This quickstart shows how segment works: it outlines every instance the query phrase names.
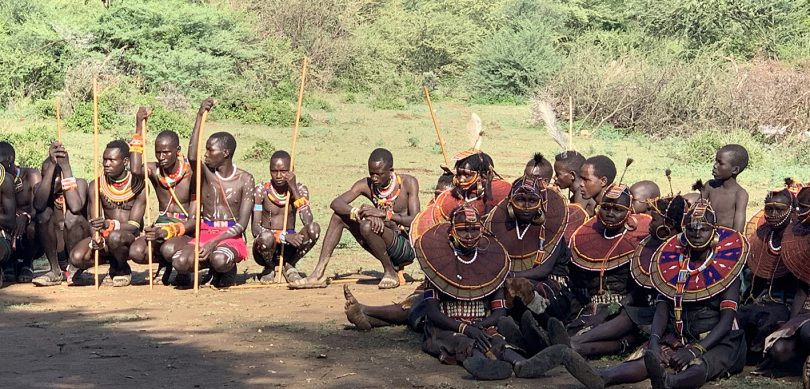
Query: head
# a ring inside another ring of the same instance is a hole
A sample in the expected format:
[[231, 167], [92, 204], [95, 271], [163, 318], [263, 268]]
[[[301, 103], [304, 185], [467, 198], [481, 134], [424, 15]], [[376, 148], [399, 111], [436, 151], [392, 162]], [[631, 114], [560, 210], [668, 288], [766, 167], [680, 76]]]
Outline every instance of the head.
[[543, 180], [546, 184], [550, 182], [554, 172], [551, 163], [546, 159], [540, 153], [536, 153], [527, 163], [524, 170], [524, 177]]
[[286, 185], [286, 180], [284, 176], [286, 173], [290, 171], [291, 157], [289, 153], [282, 150], [278, 150], [271, 155], [269, 168], [272, 182], [276, 187], [282, 187]]
[[393, 177], [394, 167], [393, 156], [389, 150], [382, 148], [378, 148], [373, 150], [369, 157], [368, 162], [369, 177], [373, 185], [377, 187], [385, 187], [390, 183]]
[[583, 164], [580, 171], [580, 175], [581, 181], [580, 186], [581, 194], [584, 199], [593, 199], [598, 200], [600, 196], [608, 186], [612, 184], [615, 179], [617, 171], [615, 165], [611, 159], [606, 156], [598, 155], [587, 159]]
[[453, 188], [453, 181], [454, 175], [449, 172], [444, 172], [439, 178], [437, 182], [436, 186], [434, 190], [434, 199], [438, 197], [441, 193], [445, 191]]
[[597, 208], [597, 216], [604, 226], [611, 229], [623, 227], [631, 213], [632, 195], [628, 187], [622, 184], [611, 184], [608, 188], [601, 202]]
[[178, 135], [172, 131], [166, 130], [159, 133], [155, 140], [155, 154], [157, 163], [160, 168], [166, 169], [175, 166], [180, 156], [181, 147]]
[[648, 207], [647, 200], [657, 198], [661, 196], [659, 187], [655, 182], [647, 180], [636, 182], [630, 188], [634, 200], [632, 207], [634, 213], [648, 213]]
[[694, 250], [700, 250], [713, 247], [716, 243], [717, 233], [717, 218], [715, 213], [707, 199], [700, 198], [692, 205], [684, 216], [682, 226], [681, 243]]
[[121, 140], [116, 140], [107, 144], [103, 154], [103, 163], [104, 173], [107, 178], [118, 178], [124, 175], [128, 169], [129, 161], [129, 145], [125, 142]]
[[649, 234], [657, 239], [663, 241], [678, 233], [682, 232], [682, 220], [686, 207], [686, 200], [680, 195], [676, 195], [678, 196], [653, 199], [646, 200], [649, 208], [649, 213], [653, 218], [650, 224]]
[[489, 177], [492, 171], [491, 160], [486, 154], [479, 152], [456, 161], [454, 166], [455, 176], [453, 184], [457, 188], [461, 190], [469, 190]]
[[0, 162], [7, 172], [13, 172], [14, 170], [16, 155], [14, 147], [10, 143], [5, 141], [0, 141]]
[[513, 182], [507, 206], [510, 218], [523, 225], [531, 223], [539, 225], [543, 224], [545, 220], [546, 204], [546, 197], [545, 184], [541, 179], [522, 177]]
[[579, 176], [582, 166], [586, 160], [584, 156], [578, 152], [571, 150], [556, 155], [554, 164], [555, 182], [560, 189], [567, 189], [571, 188], [575, 181]]
[[454, 247], [462, 251], [469, 251], [475, 249], [483, 235], [484, 231], [484, 225], [481, 217], [474, 207], [466, 205], [461, 205], [452, 211], [450, 217], [451, 226], [450, 231], [450, 240]]
[[798, 221], [805, 227], [810, 227], [810, 185], [802, 188], [799, 192], [797, 196], [797, 211]]
[[224, 132], [218, 132], [211, 135], [206, 143], [206, 150], [204, 158], [204, 162], [209, 169], [217, 169], [227, 163], [231, 162], [236, 149], [237, 143], [235, 139], [230, 133]]
[[725, 180], [731, 178], [736, 178], [738, 174], [742, 172], [748, 166], [749, 156], [747, 151], [743, 146], [736, 144], [730, 144], [722, 147], [718, 150], [715, 157], [715, 161], [712, 172], [714, 178], [720, 180]]
[[794, 207], [794, 197], [787, 188], [778, 190], [769, 191], [765, 198], [764, 207], [764, 217], [769, 225], [773, 228], [781, 228], [785, 227], [789, 224], [791, 215]]

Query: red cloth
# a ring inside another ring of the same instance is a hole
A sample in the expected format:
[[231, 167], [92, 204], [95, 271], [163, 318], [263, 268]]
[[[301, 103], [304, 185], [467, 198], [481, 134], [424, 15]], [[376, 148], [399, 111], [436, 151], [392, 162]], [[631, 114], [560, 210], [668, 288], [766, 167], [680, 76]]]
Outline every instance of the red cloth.
[[[246, 241], [241, 236], [233, 238], [226, 239], [218, 243], [217, 247], [226, 247], [231, 249], [238, 255], [233, 261], [237, 263], [246, 259], [248, 255]], [[208, 242], [228, 230], [231, 226], [213, 227], [203, 222], [200, 226], [200, 246]], [[189, 242], [190, 246], [195, 244], [193, 239]]]

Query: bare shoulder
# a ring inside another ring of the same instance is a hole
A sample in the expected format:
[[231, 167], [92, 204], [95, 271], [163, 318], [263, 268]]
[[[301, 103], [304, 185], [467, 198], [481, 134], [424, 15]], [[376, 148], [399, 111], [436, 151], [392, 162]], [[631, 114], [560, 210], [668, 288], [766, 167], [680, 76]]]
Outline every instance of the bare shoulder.
[[402, 179], [403, 185], [409, 188], [413, 189], [418, 190], [418, 181], [414, 176], [407, 174], [399, 174]]
[[242, 182], [246, 183], [250, 182], [252, 186], [255, 181], [253, 175], [249, 172], [240, 168], [236, 168], [239, 174], [239, 178]]
[[40, 181], [42, 177], [41, 172], [39, 169], [31, 168], [22, 168], [24, 177], [28, 180], [33, 181]]

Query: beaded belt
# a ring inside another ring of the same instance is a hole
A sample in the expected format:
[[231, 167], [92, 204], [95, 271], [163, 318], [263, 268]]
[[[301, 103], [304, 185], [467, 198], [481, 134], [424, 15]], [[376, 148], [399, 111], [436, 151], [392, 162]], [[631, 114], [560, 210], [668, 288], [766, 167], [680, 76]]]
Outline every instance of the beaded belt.
[[551, 274], [547, 276], [547, 278], [556, 282], [561, 286], [566, 287], [568, 286], [567, 281], [568, 283], [568, 277]]
[[606, 305], [615, 303], [619, 305], [626, 295], [620, 294], [615, 294], [605, 290], [605, 293], [600, 295], [593, 295], [591, 298], [591, 304]]
[[465, 301], [458, 301], [442, 301], [440, 304], [440, 308], [443, 313], [450, 318], [468, 323], [472, 323], [487, 317], [487, 311], [485, 302], [483, 300]]
[[204, 219], [202, 223], [209, 227], [220, 228], [227, 228], [235, 226], [237, 224], [236, 222], [231, 220], [226, 221], [222, 221], [216, 220], [218, 221]]

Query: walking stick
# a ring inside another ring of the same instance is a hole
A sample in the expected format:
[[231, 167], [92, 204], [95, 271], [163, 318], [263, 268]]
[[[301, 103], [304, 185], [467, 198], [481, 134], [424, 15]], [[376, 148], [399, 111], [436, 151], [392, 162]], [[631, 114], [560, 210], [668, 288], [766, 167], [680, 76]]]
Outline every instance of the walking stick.
[[[144, 224], [145, 225], [151, 226], [151, 221], [149, 215], [150, 210], [149, 187], [149, 182], [150, 184], [147, 157], [147, 121], [145, 118], [142, 122], [143, 152], [142, 157], [144, 176], [145, 181], [144, 186], [146, 197], [145, 203]], [[147, 249], [149, 278], [149, 285], [151, 291], [153, 288], [153, 242], [147, 239]]]
[[[98, 162], [99, 158], [99, 121], [98, 116], [99, 112], [98, 105], [98, 89], [97, 76], [93, 76], [92, 90], [93, 98], [93, 119], [94, 133], [93, 142], [94, 156], [93, 160], [95, 184], [93, 215], [94, 219], [100, 217], [100, 201], [99, 197], [100, 185], [99, 166]], [[96, 290], [100, 289], [99, 276], [99, 250], [94, 250], [94, 280]], [[96, 232], [96, 239], [98, 236], [99, 232]]]
[[61, 116], [61, 112], [60, 101], [59, 97], [56, 97], [55, 102], [56, 123], [57, 129], [57, 141], [61, 143], [62, 141], [62, 133]]
[[573, 132], [573, 101], [572, 96], [569, 96], [569, 141], [568, 143], [569, 147], [567, 151], [574, 150], [573, 141], [574, 141]]
[[[301, 72], [301, 78], [297, 103], [297, 109], [294, 124], [291, 151], [290, 171], [294, 173], [294, 167], [298, 134], [299, 133], [300, 119], [301, 114], [305, 83], [307, 72], [308, 58], [304, 56]], [[283, 279], [284, 260], [285, 244], [282, 243], [281, 246], [279, 259], [279, 263], [276, 269], [275, 282], [277, 283], [281, 283]], [[286, 231], [288, 222], [290, 201], [291, 201], [290, 188], [288, 188], [286, 195], [288, 196], [284, 207], [282, 231]]]
[[208, 115], [208, 111], [204, 111], [201, 120], [199, 132], [197, 148], [196, 168], [195, 193], [196, 198], [195, 205], [195, 236], [194, 240], [195, 244], [194, 257], [194, 275], [193, 288], [195, 294], [199, 292], [199, 260], [200, 238], [201, 212], [201, 204], [202, 200], [201, 189], [201, 183], [203, 178], [203, 174], [201, 166], [201, 162], [203, 157], [202, 152], [204, 142], [198, 141], [203, 139], [204, 129], [205, 124]]
[[427, 86], [423, 86], [424, 93], [434, 126], [438, 142], [440, 146], [443, 155], [445, 166], [450, 167], [448, 155], [446, 150], [445, 143], [441, 134], [440, 126], [435, 113]]

